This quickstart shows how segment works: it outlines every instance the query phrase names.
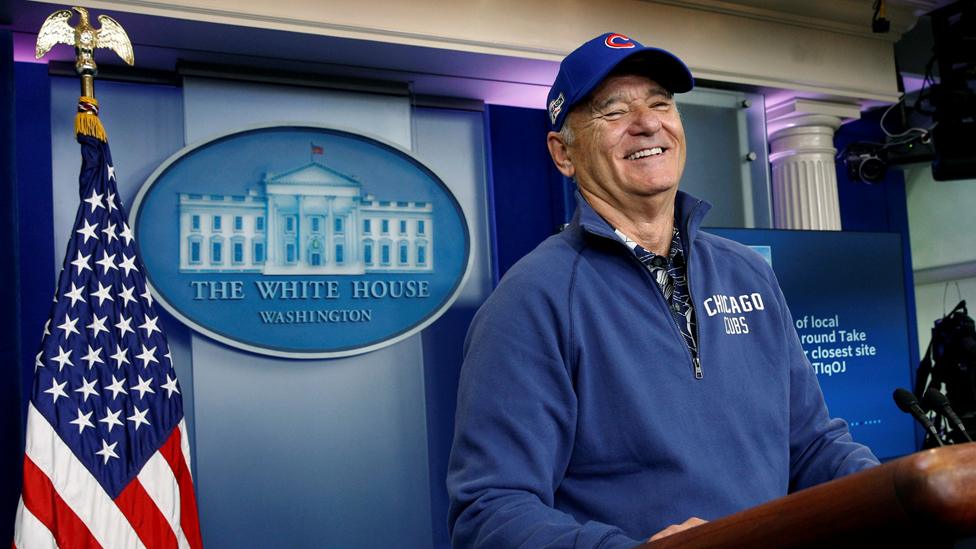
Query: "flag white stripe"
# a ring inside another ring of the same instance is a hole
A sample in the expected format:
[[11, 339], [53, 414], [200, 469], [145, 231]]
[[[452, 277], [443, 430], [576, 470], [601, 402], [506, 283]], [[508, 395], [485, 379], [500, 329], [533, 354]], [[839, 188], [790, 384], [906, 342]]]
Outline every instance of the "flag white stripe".
[[181, 520], [180, 491], [177, 481], [169, 464], [160, 453], [156, 451], [137, 476], [138, 480], [170, 526], [176, 536], [179, 547], [189, 549], [190, 546], [182, 530], [180, 520]]
[[181, 449], [188, 473], [189, 473], [192, 480], [192, 470], [190, 454], [190, 449], [188, 431], [186, 425], [185, 418], [180, 420], [179, 425], [181, 436]]
[[17, 549], [57, 549], [56, 540], [46, 526], [37, 519], [25, 506], [21, 497], [18, 507], [15, 524], [15, 536], [13, 542]]
[[30, 403], [28, 409], [26, 454], [48, 477], [62, 499], [86, 525], [95, 539], [104, 547], [144, 548], [135, 531], [115, 503], [83, 464], [76, 457], [41, 413]]

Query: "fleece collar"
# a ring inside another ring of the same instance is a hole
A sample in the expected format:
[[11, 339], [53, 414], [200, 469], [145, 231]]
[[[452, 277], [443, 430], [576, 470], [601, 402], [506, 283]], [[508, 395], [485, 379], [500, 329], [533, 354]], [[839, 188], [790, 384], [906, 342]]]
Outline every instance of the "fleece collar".
[[[676, 225], [679, 229], [686, 248], [690, 248], [695, 239], [700, 225], [703, 219], [712, 206], [707, 202], [678, 190], [675, 203], [675, 211]], [[573, 218], [571, 224], [579, 226], [585, 231], [598, 236], [618, 240], [613, 228], [607, 223], [577, 191], [576, 193], [577, 208]]]

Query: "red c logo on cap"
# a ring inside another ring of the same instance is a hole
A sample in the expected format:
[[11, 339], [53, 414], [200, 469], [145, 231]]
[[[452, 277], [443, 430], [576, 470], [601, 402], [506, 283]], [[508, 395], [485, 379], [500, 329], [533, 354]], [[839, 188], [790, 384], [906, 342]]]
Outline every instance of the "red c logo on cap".
[[634, 48], [635, 44], [631, 42], [631, 39], [624, 35], [615, 33], [607, 36], [605, 40], [605, 45], [610, 48], [619, 49]]

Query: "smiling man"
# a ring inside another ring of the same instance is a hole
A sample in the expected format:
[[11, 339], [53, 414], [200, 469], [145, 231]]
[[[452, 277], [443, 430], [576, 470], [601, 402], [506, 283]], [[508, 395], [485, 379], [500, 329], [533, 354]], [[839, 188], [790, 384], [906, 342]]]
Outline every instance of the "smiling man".
[[782, 294], [769, 265], [750, 249], [697, 229], [710, 205], [677, 190], [685, 164], [687, 142], [673, 94], [692, 90], [693, 76], [677, 57], [661, 49], [645, 47], [624, 35], [609, 33], [587, 42], [564, 59], [547, 101], [551, 127], [546, 141], [555, 166], [578, 184], [578, 207], [572, 223], [513, 266], [475, 317], [467, 338], [459, 390], [455, 437], [447, 481], [451, 501], [449, 521], [454, 547], [544, 547], [603, 548], [632, 547], [878, 463], [869, 449], [852, 441], [844, 421], [829, 418], [817, 380], [803, 353]]

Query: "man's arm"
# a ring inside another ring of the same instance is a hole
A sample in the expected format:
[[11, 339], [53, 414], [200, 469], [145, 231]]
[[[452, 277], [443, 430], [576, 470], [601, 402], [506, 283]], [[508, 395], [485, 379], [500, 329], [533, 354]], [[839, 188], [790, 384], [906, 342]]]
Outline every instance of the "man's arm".
[[803, 350], [784, 297], [774, 277], [773, 283], [784, 318], [784, 331], [787, 343], [790, 380], [790, 492], [809, 487], [877, 465], [878, 461], [869, 448], [853, 441], [845, 420], [830, 418], [820, 386]]
[[576, 401], [566, 354], [568, 347], [568, 325], [562, 325], [555, 308], [537, 288], [523, 286], [517, 276], [503, 282], [475, 318], [467, 339], [460, 381], [454, 443], [448, 469], [447, 486], [450, 498], [449, 525], [454, 547], [483, 547], [503, 549], [509, 547], [612, 548], [636, 546], [639, 542], [627, 537], [616, 527], [592, 521], [581, 524], [570, 515], [554, 509], [554, 496], [571, 457], [576, 426]]

